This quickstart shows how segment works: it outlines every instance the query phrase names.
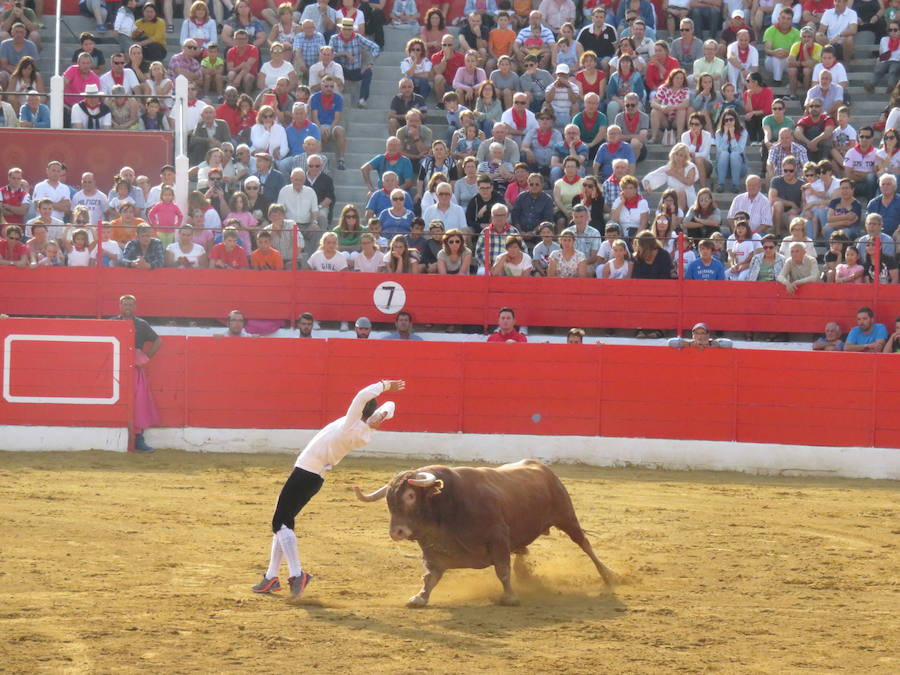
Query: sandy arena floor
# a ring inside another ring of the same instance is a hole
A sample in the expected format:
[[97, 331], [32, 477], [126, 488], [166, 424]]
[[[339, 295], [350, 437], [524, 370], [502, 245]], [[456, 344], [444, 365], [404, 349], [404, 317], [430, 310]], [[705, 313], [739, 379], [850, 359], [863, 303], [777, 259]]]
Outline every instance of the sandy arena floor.
[[613, 592], [605, 591], [586, 555], [556, 530], [530, 547], [537, 583], [520, 589], [522, 607], [495, 606], [500, 587], [491, 570], [449, 572], [434, 592], [430, 608], [410, 611], [403, 604], [419, 588], [421, 569], [418, 546], [388, 539], [386, 503], [359, 504], [349, 488], [355, 483], [372, 490], [409, 463], [349, 459], [340, 465], [298, 521], [301, 558], [315, 577], [302, 606], [290, 607], [279, 597], [254, 596], [249, 590], [266, 566], [270, 542], [268, 526], [274, 499], [294, 460], [290, 455], [204, 455], [163, 451], [149, 457], [91, 452], [71, 454], [0, 454], [0, 672], [107, 673], [489, 673], [832, 672], [900, 672], [900, 489], [890, 482], [749, 477], [737, 474], [607, 470], [576, 466], [557, 466], [600, 558], [627, 580]]

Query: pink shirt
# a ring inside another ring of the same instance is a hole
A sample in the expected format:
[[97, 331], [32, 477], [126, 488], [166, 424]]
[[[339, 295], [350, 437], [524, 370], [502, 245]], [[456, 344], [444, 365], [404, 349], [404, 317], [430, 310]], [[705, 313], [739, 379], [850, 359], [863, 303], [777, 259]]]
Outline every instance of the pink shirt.
[[173, 202], [161, 202], [154, 205], [148, 213], [148, 221], [160, 231], [165, 232], [171, 232], [180, 227], [183, 221], [183, 215], [179, 207]]
[[82, 92], [84, 92], [87, 84], [96, 84], [99, 90], [101, 89], [100, 80], [96, 73], [92, 71], [84, 78], [77, 64], [71, 66], [64, 71], [64, 76], [65, 80], [64, 87], [64, 103], [69, 106], [75, 105], [84, 99]]

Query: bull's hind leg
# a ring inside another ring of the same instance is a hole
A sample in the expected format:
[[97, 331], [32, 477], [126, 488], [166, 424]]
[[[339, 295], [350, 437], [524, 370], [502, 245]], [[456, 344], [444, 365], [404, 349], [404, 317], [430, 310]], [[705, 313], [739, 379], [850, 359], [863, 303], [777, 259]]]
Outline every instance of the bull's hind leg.
[[618, 582], [618, 576], [609, 568], [599, 560], [578, 521], [573, 511], [570, 518], [566, 518], [565, 521], [555, 525], [561, 530], [567, 534], [589, 557], [593, 562], [600, 575], [608, 586], [612, 586]]

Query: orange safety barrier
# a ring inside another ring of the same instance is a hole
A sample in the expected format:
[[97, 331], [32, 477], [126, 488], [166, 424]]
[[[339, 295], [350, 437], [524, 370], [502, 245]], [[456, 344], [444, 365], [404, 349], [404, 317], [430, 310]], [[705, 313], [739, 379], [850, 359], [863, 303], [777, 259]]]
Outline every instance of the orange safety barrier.
[[3, 345], [0, 360], [4, 389], [0, 398], [0, 424], [88, 427], [127, 427], [131, 424], [133, 402], [132, 369], [134, 358], [134, 331], [132, 322], [117, 321], [31, 319], [10, 319], [0, 321], [0, 339]]
[[[780, 283], [522, 278], [431, 275], [387, 275], [301, 271], [203, 270], [166, 269], [150, 271], [119, 268], [54, 268], [24, 269], [0, 267], [0, 311], [18, 315], [45, 316], [107, 316], [117, 313], [117, 298], [127, 292], [138, 296], [140, 313], [145, 316], [223, 319], [229, 310], [239, 308], [250, 318], [291, 320], [307, 310], [320, 320], [352, 320], [363, 314], [378, 322], [392, 322], [395, 314], [383, 311], [374, 304], [375, 289], [401, 287], [405, 293], [404, 307], [418, 323], [494, 325], [499, 307], [513, 306], [522, 325], [597, 328], [687, 329], [697, 321], [707, 321], [713, 330], [805, 333], [820, 332], [827, 321], [837, 320], [845, 331], [851, 329], [858, 306], [872, 306], [878, 320], [890, 324], [900, 312], [900, 286], [884, 284], [856, 285], [806, 284], [791, 297]], [[400, 311], [396, 300], [390, 310]]]
[[343, 413], [354, 393], [363, 385], [385, 377], [407, 379], [407, 391], [394, 395], [400, 406], [398, 415], [386, 428], [403, 431], [567, 435], [687, 439], [838, 446], [900, 447], [900, 360], [890, 355], [756, 350], [687, 350], [642, 346], [410, 342], [345, 339], [239, 339], [168, 337], [149, 368], [163, 426], [230, 428], [318, 428]]
[[153, 185], [159, 184], [160, 167], [173, 162], [173, 136], [172, 132], [142, 131], [119, 131], [22, 129], [14, 128], [0, 128], [0, 166], [4, 167], [3, 179], [10, 167], [20, 167], [23, 171], [23, 176], [33, 186], [46, 178], [46, 166], [49, 161], [57, 160], [67, 165], [66, 183], [79, 187], [82, 172], [93, 172], [97, 178], [97, 188], [105, 192], [112, 186], [112, 177], [124, 166], [131, 166], [138, 175], [147, 175]]

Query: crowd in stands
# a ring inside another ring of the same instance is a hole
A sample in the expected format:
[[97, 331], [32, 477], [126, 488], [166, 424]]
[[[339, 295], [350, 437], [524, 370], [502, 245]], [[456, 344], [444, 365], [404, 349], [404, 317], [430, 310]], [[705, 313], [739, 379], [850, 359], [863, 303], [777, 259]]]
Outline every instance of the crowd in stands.
[[[900, 172], [900, 8], [874, 0], [769, 3], [734, 0], [579, 2], [568, 0], [468, 0], [448, 18], [449, 3], [367, 2], [272, 3], [256, 17], [246, 0], [185, 3], [178, 53], [167, 54], [166, 35], [174, 32], [172, 4], [125, 0], [116, 8], [91, 0], [81, 4], [103, 33], [112, 32], [119, 47], [107, 62], [88, 32], [64, 74], [67, 125], [79, 129], [171, 129], [174, 77], [189, 79], [187, 117], [191, 191], [186, 212], [175, 203], [175, 168], [162, 166], [158, 182], [124, 167], [114, 176], [68, 176], [64, 164], [50, 161], [46, 176], [25, 176], [13, 166], [0, 193], [0, 264], [24, 267], [118, 265], [137, 268], [194, 267], [409, 273], [668, 279], [717, 280], [777, 281], [793, 294], [804, 283], [897, 283], [900, 212], [897, 177]], [[387, 23], [410, 32], [404, 60], [396, 65], [397, 89], [385, 121], [385, 149], [359, 167], [367, 203], [341, 205], [333, 173], [356, 169], [347, 165], [348, 108], [368, 108], [375, 64], [383, 49]], [[16, 1], [1, 17], [0, 76], [2, 126], [49, 127], [45, 84], [37, 68], [40, 35], [35, 14]], [[858, 56], [866, 62], [865, 89], [891, 94], [881, 119], [854, 119], [847, 69]], [[855, 41], [860, 30], [875, 33], [875, 57]], [[726, 212], [715, 201], [727, 184], [737, 193]], [[786, 114], [795, 99], [804, 111], [796, 120]], [[661, 165], [651, 157], [664, 147], [669, 157]], [[748, 170], [758, 155], [759, 176]]]

